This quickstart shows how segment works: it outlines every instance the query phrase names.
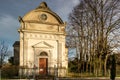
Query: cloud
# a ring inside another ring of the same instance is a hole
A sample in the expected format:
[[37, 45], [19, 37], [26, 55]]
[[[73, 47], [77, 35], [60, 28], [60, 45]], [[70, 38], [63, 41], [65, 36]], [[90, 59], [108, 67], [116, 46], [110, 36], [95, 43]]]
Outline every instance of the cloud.
[[80, 2], [80, 0], [72, 0], [72, 2], [74, 5], [75, 6], [79, 4]]
[[59, 8], [58, 7], [57, 11], [63, 18], [64, 19], [67, 21], [69, 15], [72, 11], [73, 7], [75, 7], [79, 2], [79, 0], [72, 0], [64, 2], [66, 1], [64, 0], [62, 0], [64, 1], [60, 3], [64, 4]]
[[73, 8], [74, 7], [79, 4], [79, 0], [68, 0], [70, 1], [66, 0], [56, 0], [52, 1], [50, 2], [49, 0], [48, 5], [48, 6], [62, 18], [62, 20], [68, 21], [67, 20], [69, 15]]
[[13, 17], [13, 16], [7, 14], [4, 14], [0, 15], [0, 40], [4, 40], [6, 42], [11, 43], [15, 41], [13, 40], [18, 40], [19, 38], [18, 39], [18, 34], [17, 30], [19, 26], [18, 20]]
[[[14, 41], [19, 40], [19, 33], [17, 32], [17, 28], [18, 29], [20, 25], [16, 17], [20, 16], [18, 15], [22, 16], [29, 11], [36, 8], [36, 7], [40, 5], [38, 4], [42, 1], [45, 1], [43, 0], [39, 0], [33, 1], [35, 0], [27, 1], [24, 0], [18, 1], [19, 0], [15, 1], [7, 1], [7, 2], [3, 0], [0, 4], [1, 4], [0, 7], [1, 8], [0, 11], [1, 12], [0, 15], [0, 40], [4, 40], [5, 42], [9, 43], [10, 46], [12, 46], [14, 42]], [[46, 0], [47, 3], [51, 10], [52, 10], [58, 14], [62, 19], [63, 21], [67, 21], [69, 13], [72, 11], [73, 7], [77, 5], [78, 3], [79, 5], [79, 0]]]

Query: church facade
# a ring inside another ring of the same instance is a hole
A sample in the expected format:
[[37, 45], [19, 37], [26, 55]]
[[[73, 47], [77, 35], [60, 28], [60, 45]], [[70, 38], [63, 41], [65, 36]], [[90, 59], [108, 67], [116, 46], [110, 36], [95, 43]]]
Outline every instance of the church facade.
[[[67, 49], [65, 45], [65, 34], [66, 36], [65, 29], [66, 23], [62, 21], [62, 19], [54, 12], [49, 8], [45, 2], [42, 2], [37, 8], [29, 12], [22, 17], [19, 17], [20, 27], [18, 30], [18, 31], [20, 35], [20, 49], [19, 60], [19, 64], [21, 67], [20, 71], [19, 72], [20, 76], [22, 74], [28, 75], [26, 74], [33, 75], [31, 74], [42, 75], [59, 75], [57, 76], [62, 77], [66, 76], [67, 71], [68, 67], [68, 53]], [[23, 67], [24, 69], [24, 70], [22, 69]]]

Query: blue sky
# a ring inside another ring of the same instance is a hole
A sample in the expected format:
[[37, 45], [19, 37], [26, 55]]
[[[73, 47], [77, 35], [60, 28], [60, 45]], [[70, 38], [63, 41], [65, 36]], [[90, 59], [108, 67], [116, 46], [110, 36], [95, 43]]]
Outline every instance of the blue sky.
[[23, 16], [28, 12], [31, 10], [32, 10], [39, 6], [39, 4], [43, 1], [45, 1], [52, 11], [56, 12], [62, 19], [63, 21], [67, 21], [68, 20], [68, 16], [71, 11], [72, 11], [73, 7], [77, 5], [79, 2], [79, 0], [0, 0], [0, 42], [1, 40], [6, 42], [12, 51], [12, 46], [14, 42], [19, 40], [19, 33], [17, 32], [17, 28], [18, 29], [20, 25], [18, 21], [18, 16]]

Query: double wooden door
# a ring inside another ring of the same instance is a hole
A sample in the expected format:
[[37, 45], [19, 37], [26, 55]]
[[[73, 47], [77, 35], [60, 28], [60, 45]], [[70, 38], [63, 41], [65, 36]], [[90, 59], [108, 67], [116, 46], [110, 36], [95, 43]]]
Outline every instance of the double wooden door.
[[48, 59], [46, 58], [40, 58], [39, 61], [39, 73], [42, 75], [46, 75], [47, 73], [48, 61]]

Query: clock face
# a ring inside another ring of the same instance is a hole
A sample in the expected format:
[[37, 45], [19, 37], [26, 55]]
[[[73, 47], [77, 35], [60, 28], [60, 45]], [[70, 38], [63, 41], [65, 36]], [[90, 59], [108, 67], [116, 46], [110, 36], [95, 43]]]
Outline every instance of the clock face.
[[41, 14], [40, 16], [41, 20], [47, 20], [47, 15], [45, 14]]

